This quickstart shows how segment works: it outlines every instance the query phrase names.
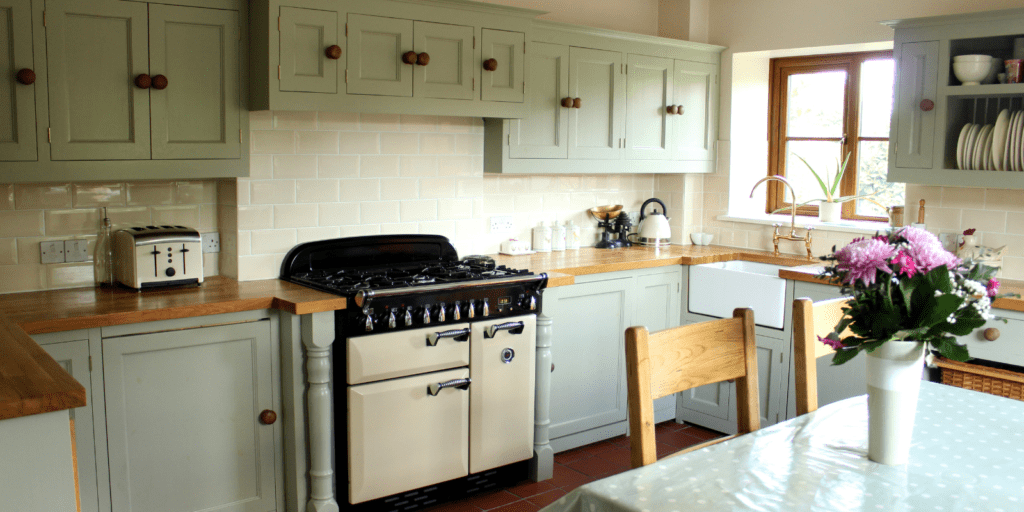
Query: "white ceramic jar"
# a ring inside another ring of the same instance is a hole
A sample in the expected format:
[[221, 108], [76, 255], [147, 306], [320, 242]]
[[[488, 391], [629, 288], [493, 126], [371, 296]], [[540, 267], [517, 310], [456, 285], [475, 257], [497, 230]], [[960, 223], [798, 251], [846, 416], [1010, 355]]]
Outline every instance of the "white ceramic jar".
[[552, 248], [552, 229], [542, 221], [539, 226], [533, 228], [533, 250], [537, 252], [551, 252]]
[[565, 226], [566, 232], [566, 249], [579, 250], [581, 246], [581, 233], [580, 226], [576, 225], [571, 220], [566, 222]]
[[566, 242], [567, 230], [565, 225], [558, 224], [556, 220], [552, 225], [552, 242], [551, 251], [564, 251], [566, 248]]

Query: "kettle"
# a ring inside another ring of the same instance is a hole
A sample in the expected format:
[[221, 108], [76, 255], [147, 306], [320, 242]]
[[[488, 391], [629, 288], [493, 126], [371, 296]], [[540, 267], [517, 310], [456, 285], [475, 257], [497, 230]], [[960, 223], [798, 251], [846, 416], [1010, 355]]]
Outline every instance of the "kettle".
[[[637, 236], [635, 243], [645, 246], [651, 246], [658, 247], [670, 245], [671, 235], [671, 230], [668, 217], [663, 213], [667, 210], [664, 204], [660, 199], [652, 198], [645, 201], [641, 206], [640, 213], [638, 232], [632, 236]], [[656, 208], [651, 215], [645, 215], [644, 210], [651, 202], [661, 205], [662, 212], [658, 212]]]

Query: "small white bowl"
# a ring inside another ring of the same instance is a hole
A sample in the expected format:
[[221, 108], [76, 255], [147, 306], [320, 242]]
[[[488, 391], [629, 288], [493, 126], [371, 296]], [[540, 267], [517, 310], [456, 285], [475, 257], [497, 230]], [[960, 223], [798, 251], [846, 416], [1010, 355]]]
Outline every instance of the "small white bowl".
[[996, 83], [998, 74], [1003, 68], [1003, 60], [996, 57], [992, 57], [992, 65], [988, 74], [986, 78], [981, 81], [982, 84], [991, 84]]
[[972, 54], [968, 55], [953, 56], [953, 62], [964, 62], [968, 61], [973, 62], [986, 62], [992, 59], [991, 55]]
[[701, 245], [708, 245], [712, 242], [713, 235], [711, 234], [702, 233], [701, 236]]
[[961, 81], [962, 85], [980, 85], [980, 81], [988, 77], [992, 64], [992, 60], [990, 58], [985, 61], [969, 61], [953, 62], [953, 68], [955, 76]]
[[691, 233], [690, 237], [693, 244], [694, 245], [704, 245], [700, 242], [702, 242], [702, 233]]

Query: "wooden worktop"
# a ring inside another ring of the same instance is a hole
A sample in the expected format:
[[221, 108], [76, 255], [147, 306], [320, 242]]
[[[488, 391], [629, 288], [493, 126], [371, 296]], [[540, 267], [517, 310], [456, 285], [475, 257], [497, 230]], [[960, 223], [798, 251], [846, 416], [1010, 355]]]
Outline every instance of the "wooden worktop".
[[178, 288], [137, 292], [123, 288], [86, 288], [19, 293], [0, 295], [0, 420], [77, 407], [85, 405], [85, 390], [34, 341], [28, 334], [54, 332], [264, 309], [278, 309], [297, 314], [304, 314], [345, 309], [345, 298], [278, 280], [240, 282], [224, 277], [209, 277], [201, 287]]

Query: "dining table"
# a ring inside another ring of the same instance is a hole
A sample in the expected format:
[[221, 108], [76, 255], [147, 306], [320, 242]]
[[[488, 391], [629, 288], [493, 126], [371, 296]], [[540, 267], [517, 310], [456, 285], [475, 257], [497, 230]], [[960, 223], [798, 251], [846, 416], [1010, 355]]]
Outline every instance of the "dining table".
[[542, 512], [560, 512], [827, 511], [931, 511], [1024, 512], [1024, 402], [927, 381], [921, 383], [908, 464], [889, 466], [868, 460], [868, 422], [867, 395], [863, 395], [828, 404], [815, 411], [711, 446], [676, 456], [583, 485], [546, 507]]

